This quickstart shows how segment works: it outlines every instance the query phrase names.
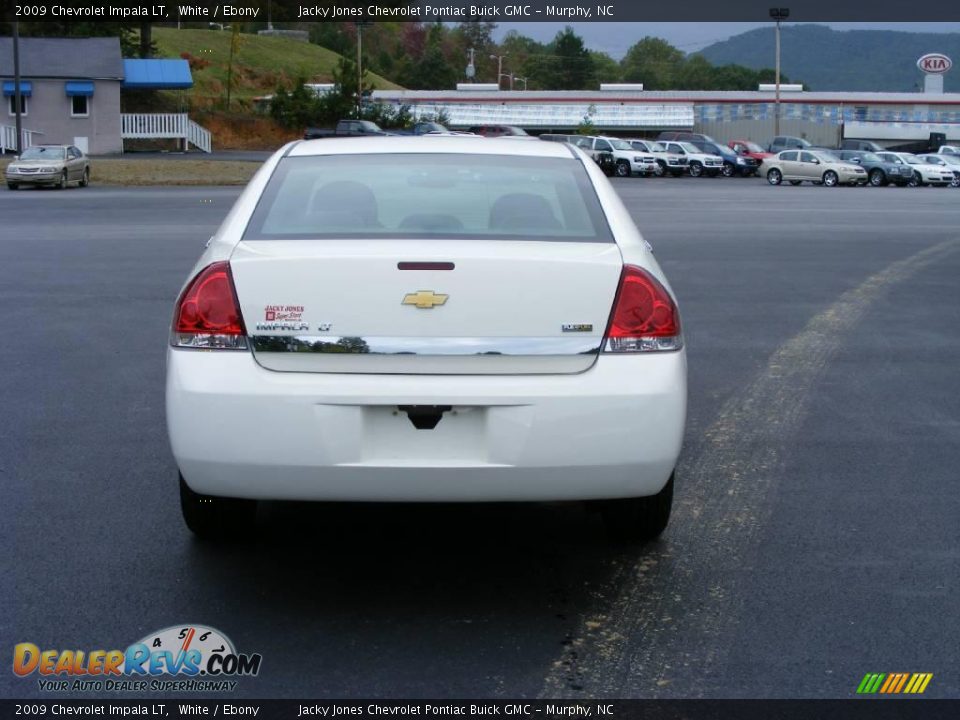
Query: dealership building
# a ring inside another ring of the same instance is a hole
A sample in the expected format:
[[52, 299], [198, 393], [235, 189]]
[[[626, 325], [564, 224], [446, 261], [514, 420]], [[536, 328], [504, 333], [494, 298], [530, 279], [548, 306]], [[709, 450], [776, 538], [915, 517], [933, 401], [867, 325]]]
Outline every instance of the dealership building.
[[817, 145], [832, 145], [844, 138], [869, 139], [885, 146], [928, 140], [932, 133], [942, 133], [949, 140], [960, 141], [960, 94], [943, 92], [943, 75], [953, 64], [945, 56], [926, 55], [917, 62], [926, 79], [923, 92], [906, 93], [825, 91], [808, 93], [795, 85], [781, 85], [779, 94], [774, 85], [763, 85], [756, 91], [648, 91], [636, 84], [604, 84], [599, 91], [522, 91], [498, 89], [495, 84], [460, 84], [456, 90], [438, 91], [386, 90], [373, 92], [373, 101], [399, 106], [408, 105], [416, 116], [444, 114], [454, 129], [493, 124], [520, 126], [532, 132], [571, 132], [586, 120], [600, 132], [621, 136], [651, 136], [663, 130], [687, 130], [706, 134], [724, 142], [738, 138], [765, 144], [774, 136], [779, 105], [779, 134], [802, 137]]

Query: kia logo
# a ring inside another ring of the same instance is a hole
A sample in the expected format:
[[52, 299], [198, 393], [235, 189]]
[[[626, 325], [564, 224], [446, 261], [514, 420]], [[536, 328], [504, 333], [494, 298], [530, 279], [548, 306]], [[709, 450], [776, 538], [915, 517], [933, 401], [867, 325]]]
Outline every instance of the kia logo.
[[917, 65], [920, 70], [929, 74], [943, 74], [950, 70], [952, 66], [952, 62], [950, 58], [945, 55], [938, 53], [931, 53], [923, 56], [917, 61]]

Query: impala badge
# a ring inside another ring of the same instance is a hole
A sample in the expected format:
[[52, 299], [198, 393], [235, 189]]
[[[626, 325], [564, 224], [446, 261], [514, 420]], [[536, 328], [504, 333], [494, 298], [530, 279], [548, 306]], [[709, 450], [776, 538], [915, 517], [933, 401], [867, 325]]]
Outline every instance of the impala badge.
[[587, 324], [579, 323], [577, 324], [563, 324], [561, 327], [563, 332], [593, 332], [593, 324]]
[[435, 293], [431, 290], [422, 290], [415, 293], [411, 293], [404, 296], [401, 304], [408, 305], [412, 305], [420, 309], [431, 309], [438, 305], [444, 305], [449, 295]]

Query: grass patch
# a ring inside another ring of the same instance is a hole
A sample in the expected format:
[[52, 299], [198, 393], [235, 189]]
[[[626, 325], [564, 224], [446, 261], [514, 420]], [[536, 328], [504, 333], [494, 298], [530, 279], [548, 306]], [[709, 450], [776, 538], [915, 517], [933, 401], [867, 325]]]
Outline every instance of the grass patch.
[[[230, 186], [245, 185], [259, 168], [262, 163], [247, 161], [230, 161], [195, 159], [143, 159], [126, 158], [122, 159], [95, 159], [91, 161], [91, 183], [95, 185], [134, 186], [170, 185], [179, 186]], [[5, 168], [10, 159], [0, 160], [0, 169]]]
[[[240, 34], [240, 47], [234, 59], [234, 86], [232, 97], [241, 100], [272, 93], [280, 83], [290, 87], [301, 77], [308, 82], [331, 82], [334, 70], [341, 56], [333, 51], [311, 44], [280, 37]], [[193, 72], [194, 88], [183, 92], [194, 107], [204, 107], [224, 102], [232, 33], [228, 31], [154, 27], [152, 35], [158, 49], [158, 56], [176, 58], [185, 52], [196, 58], [210, 62], [209, 66]], [[372, 73], [368, 75], [371, 84], [378, 89], [399, 89], [398, 85]]]

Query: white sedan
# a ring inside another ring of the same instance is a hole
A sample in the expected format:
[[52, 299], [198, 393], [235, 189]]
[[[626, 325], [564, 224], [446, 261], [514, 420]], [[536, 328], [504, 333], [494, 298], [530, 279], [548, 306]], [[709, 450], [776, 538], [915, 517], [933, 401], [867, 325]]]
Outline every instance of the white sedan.
[[190, 274], [175, 306], [167, 360], [166, 405], [170, 444], [180, 472], [181, 505], [187, 526], [203, 538], [250, 531], [258, 500], [391, 501], [597, 501], [613, 537], [636, 540], [659, 536], [668, 523], [686, 413], [686, 361], [677, 302], [663, 273], [612, 186], [588, 155], [565, 144], [449, 136], [330, 139], [291, 143], [273, 155], [250, 181]]
[[954, 179], [953, 171], [943, 166], [928, 163], [919, 157], [911, 153], [885, 151], [877, 153], [885, 161], [908, 166], [914, 170], [914, 176], [910, 183], [911, 186], [924, 185], [931, 185], [945, 187], [951, 184]]

